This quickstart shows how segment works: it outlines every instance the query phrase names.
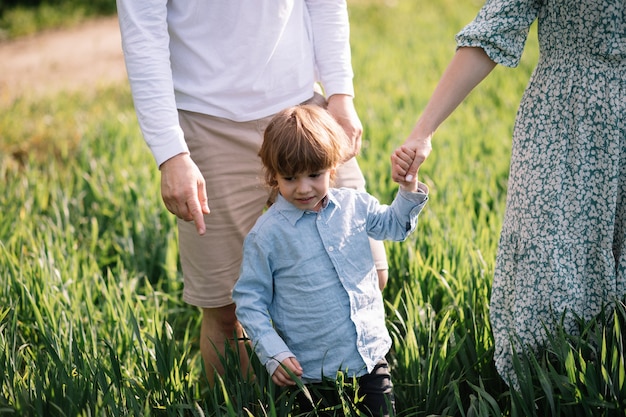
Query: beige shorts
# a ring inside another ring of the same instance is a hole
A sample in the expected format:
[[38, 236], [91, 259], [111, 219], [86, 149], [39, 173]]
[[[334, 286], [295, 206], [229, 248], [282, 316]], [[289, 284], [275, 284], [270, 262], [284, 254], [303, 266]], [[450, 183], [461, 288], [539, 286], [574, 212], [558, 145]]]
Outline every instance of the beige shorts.
[[[263, 183], [262, 166], [258, 154], [264, 130], [272, 117], [246, 122], [238, 122], [187, 111], [179, 111], [179, 118], [191, 156], [205, 177], [210, 214], [205, 216], [206, 232], [203, 236], [198, 235], [194, 223], [178, 220], [180, 256], [184, 279], [183, 300], [188, 303], [203, 308], [215, 308], [232, 304], [232, 290], [238, 277], [242, 256], [243, 240], [262, 212], [268, 197], [268, 192]], [[336, 186], [365, 190], [365, 181], [356, 160], [352, 159], [337, 170]], [[388, 269], [383, 242], [371, 241], [377, 269]]]

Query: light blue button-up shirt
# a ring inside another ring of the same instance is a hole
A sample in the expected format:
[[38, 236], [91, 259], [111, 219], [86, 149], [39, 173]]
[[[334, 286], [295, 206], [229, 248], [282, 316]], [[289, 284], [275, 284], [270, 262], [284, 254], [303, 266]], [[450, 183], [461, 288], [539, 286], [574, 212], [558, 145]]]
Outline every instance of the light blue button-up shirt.
[[403, 241], [416, 227], [418, 215], [428, 200], [425, 185], [416, 193], [400, 191], [390, 206], [382, 205], [371, 195], [350, 189], [330, 189], [323, 208], [318, 212], [300, 210], [279, 195], [276, 202], [259, 219], [246, 238], [240, 277], [233, 291], [233, 298], [237, 306], [237, 316], [252, 341], [256, 353], [271, 375], [282, 360], [294, 355], [303, 368], [302, 380], [306, 383], [319, 381], [324, 377], [335, 378], [338, 371], [344, 371], [351, 377], [370, 373], [376, 363], [385, 357], [391, 345], [391, 339], [385, 325], [384, 306], [371, 253], [369, 239]]

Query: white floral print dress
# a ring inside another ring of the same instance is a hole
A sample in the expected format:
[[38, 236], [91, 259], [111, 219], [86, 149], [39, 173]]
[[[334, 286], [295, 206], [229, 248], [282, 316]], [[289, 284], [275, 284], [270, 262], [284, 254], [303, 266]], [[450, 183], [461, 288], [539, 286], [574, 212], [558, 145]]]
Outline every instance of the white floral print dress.
[[575, 332], [575, 316], [589, 318], [600, 311], [601, 306], [626, 296], [626, 0], [488, 0], [475, 19], [457, 35], [457, 46], [482, 47], [496, 63], [513, 67], [519, 62], [530, 25], [537, 19], [540, 57], [520, 104], [514, 130], [506, 211], [498, 251], [490, 307], [490, 315], [495, 341], [495, 363], [504, 380], [516, 382], [512, 364], [512, 339], [517, 352], [522, 345], [535, 349], [545, 341], [545, 336], [563, 316], [567, 332]]

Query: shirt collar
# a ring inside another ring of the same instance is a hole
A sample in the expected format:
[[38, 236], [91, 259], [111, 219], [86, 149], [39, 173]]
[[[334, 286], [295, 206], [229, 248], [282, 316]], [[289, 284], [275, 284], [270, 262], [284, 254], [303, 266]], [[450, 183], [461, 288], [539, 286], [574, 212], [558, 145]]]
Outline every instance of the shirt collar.
[[[295, 225], [300, 218], [306, 213], [311, 211], [299, 209], [289, 202], [279, 193], [273, 206], [280, 213], [288, 220], [290, 224]], [[327, 194], [323, 202], [323, 206], [320, 213], [326, 210], [330, 207], [341, 207], [332, 189], [329, 189]]]

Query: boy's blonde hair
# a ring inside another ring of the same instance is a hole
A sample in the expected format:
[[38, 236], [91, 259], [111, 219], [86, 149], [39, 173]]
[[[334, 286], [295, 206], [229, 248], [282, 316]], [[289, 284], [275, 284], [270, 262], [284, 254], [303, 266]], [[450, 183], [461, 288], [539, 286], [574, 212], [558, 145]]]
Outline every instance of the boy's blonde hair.
[[305, 172], [312, 173], [335, 168], [344, 161], [347, 138], [342, 128], [326, 110], [316, 105], [298, 105], [284, 110], [276, 114], [271, 120], [264, 133], [264, 139], [259, 153], [265, 170], [265, 182], [272, 188], [277, 186], [276, 175], [278, 174], [284, 177], [289, 177]]

